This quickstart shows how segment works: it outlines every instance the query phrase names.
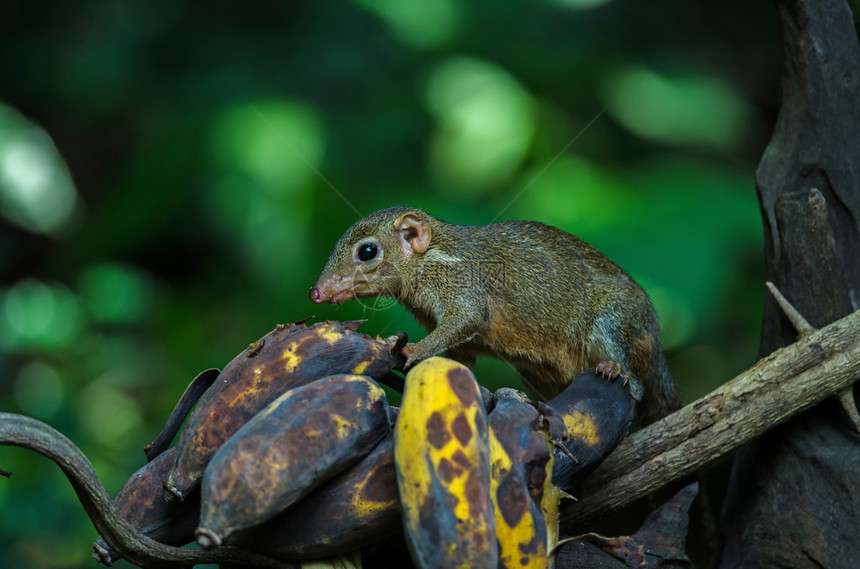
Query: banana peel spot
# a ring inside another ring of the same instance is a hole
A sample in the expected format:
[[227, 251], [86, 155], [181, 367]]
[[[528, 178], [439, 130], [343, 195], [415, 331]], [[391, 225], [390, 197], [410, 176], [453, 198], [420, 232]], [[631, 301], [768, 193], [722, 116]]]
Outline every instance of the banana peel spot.
[[577, 438], [582, 440], [588, 446], [596, 446], [601, 442], [601, 437], [596, 425], [591, 415], [580, 411], [573, 411], [572, 413], [563, 415], [562, 418], [567, 429], [570, 439]]

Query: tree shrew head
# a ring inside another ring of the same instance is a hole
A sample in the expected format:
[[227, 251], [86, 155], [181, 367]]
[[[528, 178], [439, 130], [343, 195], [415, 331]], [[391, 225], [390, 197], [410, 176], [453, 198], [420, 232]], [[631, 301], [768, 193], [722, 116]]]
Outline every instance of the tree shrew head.
[[324, 303], [339, 304], [351, 299], [381, 296], [397, 296], [401, 285], [407, 259], [413, 261], [429, 248], [432, 233], [428, 220], [433, 219], [420, 210], [399, 206], [379, 211], [362, 219], [347, 230], [334, 247], [324, 268], [309, 293], [310, 301], [319, 304]]

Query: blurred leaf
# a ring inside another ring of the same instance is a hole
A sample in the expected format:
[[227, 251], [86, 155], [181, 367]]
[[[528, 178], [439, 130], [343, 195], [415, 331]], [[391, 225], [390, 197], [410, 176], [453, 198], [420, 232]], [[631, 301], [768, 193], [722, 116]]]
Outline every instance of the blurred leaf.
[[355, 0], [359, 5], [378, 14], [388, 25], [401, 42], [412, 47], [427, 49], [438, 47], [447, 43], [460, 29], [460, 5], [450, 0]]
[[150, 278], [139, 270], [133, 267], [109, 263], [101, 263], [86, 268], [79, 279], [81, 294], [91, 317], [95, 323], [108, 324], [134, 323], [144, 318], [150, 312], [154, 298], [153, 284]]
[[426, 91], [427, 106], [439, 121], [431, 149], [432, 173], [439, 178], [444, 191], [466, 191], [476, 193], [509, 180], [521, 164], [534, 134], [535, 114], [531, 97], [511, 75], [501, 68], [488, 62], [470, 58], [455, 58], [442, 63], [432, 72]]
[[647, 68], [632, 65], [613, 70], [605, 78], [603, 88], [608, 109], [624, 126], [642, 137], [669, 144], [678, 145], [688, 144], [725, 151], [730, 151], [738, 145], [750, 120], [751, 109], [729, 85], [717, 78], [691, 73], [679, 74], [672, 76], [662, 74]]
[[54, 350], [68, 348], [77, 338], [84, 326], [83, 317], [77, 297], [65, 286], [58, 284], [48, 284], [29, 279], [18, 283], [11, 288], [0, 292], [0, 346], [11, 351], [42, 350]]
[[79, 418], [87, 436], [91, 437], [97, 444], [124, 450], [128, 446], [129, 440], [128, 435], [141, 429], [142, 423], [142, 415], [139, 403], [131, 396], [112, 385], [105, 377], [90, 384], [78, 394], [79, 406]]
[[22, 412], [38, 419], [45, 420], [57, 412], [64, 400], [64, 390], [63, 379], [58, 370], [40, 360], [33, 360], [20, 370], [15, 381], [14, 398]]
[[307, 105], [289, 101], [261, 101], [228, 109], [217, 118], [212, 137], [213, 154], [222, 168], [246, 173], [257, 183], [248, 190], [259, 189], [277, 197], [295, 194], [307, 186], [316, 176], [314, 171], [318, 166], [324, 147], [324, 132], [316, 112]]
[[50, 138], [42, 129], [28, 121], [12, 108], [0, 103], [0, 214], [13, 223], [35, 233], [56, 234], [67, 228], [77, 205], [77, 196], [75, 188], [65, 164]]

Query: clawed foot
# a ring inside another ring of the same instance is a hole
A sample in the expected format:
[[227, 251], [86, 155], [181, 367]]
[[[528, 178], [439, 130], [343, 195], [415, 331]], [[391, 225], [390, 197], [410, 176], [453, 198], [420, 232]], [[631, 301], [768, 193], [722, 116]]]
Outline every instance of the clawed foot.
[[408, 344], [400, 349], [400, 354], [407, 358], [404, 365], [404, 371], [408, 371], [413, 366], [423, 359], [420, 355], [416, 354], [413, 348]]
[[409, 371], [414, 364], [417, 363], [417, 359], [410, 349], [404, 347], [401, 351], [402, 355], [406, 356], [406, 361], [404, 365], [404, 371]]
[[405, 373], [411, 367], [414, 362], [414, 358], [412, 350], [408, 346], [408, 335], [404, 332], [399, 332], [395, 335], [389, 336], [383, 340], [387, 347], [390, 354], [396, 356], [397, 360], [395, 369]]
[[402, 353], [408, 342], [408, 337], [407, 333], [403, 332], [398, 332], [396, 335], [390, 336], [384, 340], [389, 346], [388, 348], [390, 353], [394, 354], [399, 352]]
[[623, 368], [619, 363], [609, 360], [598, 363], [595, 369], [596, 373], [606, 379], [611, 380], [621, 377], [622, 379], [622, 385], [626, 386], [630, 379], [631, 375], [629, 372], [625, 372]]

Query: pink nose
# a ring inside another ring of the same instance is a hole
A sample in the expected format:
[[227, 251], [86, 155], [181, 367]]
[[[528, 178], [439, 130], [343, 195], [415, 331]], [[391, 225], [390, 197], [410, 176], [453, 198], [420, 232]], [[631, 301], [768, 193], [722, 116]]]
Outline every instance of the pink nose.
[[318, 304], [321, 303], [325, 303], [331, 299], [324, 292], [314, 286], [309, 293], [309, 297], [311, 301]]

